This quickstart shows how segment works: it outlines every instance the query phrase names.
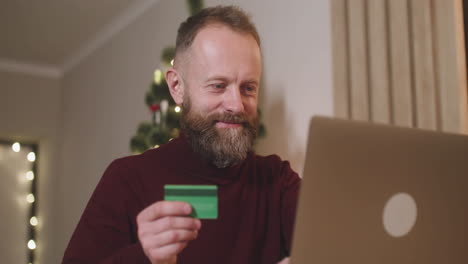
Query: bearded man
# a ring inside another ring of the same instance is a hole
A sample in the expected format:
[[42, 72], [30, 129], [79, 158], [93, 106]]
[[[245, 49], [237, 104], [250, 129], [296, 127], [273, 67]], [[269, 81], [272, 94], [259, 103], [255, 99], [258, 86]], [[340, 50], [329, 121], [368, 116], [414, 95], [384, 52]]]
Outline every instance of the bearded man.
[[[274, 155], [263, 157], [255, 154], [252, 150], [258, 124], [257, 106], [262, 66], [261, 60], [260, 39], [256, 29], [246, 14], [240, 8], [229, 6], [220, 6], [205, 9], [188, 19], [180, 25], [176, 42], [176, 54], [173, 68], [167, 69], [166, 78], [173, 100], [183, 108], [181, 123], [182, 132], [180, 137], [162, 146], [139, 155], [118, 159], [110, 164], [94, 192], [72, 237], [62, 263], [150, 263], [154, 264], [171, 263], [237, 263], [271, 264], [282, 260], [289, 255], [300, 179], [287, 162]], [[201, 185], [217, 185], [219, 213], [217, 219], [202, 220], [189, 217], [193, 209], [188, 203], [177, 201], [164, 201], [164, 187], [168, 184]]]

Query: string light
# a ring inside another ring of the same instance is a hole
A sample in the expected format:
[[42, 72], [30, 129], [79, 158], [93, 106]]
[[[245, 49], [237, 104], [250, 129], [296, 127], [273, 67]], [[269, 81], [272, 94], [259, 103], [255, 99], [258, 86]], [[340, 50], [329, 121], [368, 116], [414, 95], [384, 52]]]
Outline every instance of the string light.
[[26, 199], [28, 203], [33, 203], [35, 202], [35, 198], [33, 194], [31, 193], [27, 195]]
[[36, 249], [36, 244], [34, 240], [32, 239], [28, 241], [27, 245], [30, 250], [32, 250]]
[[16, 142], [14, 144], [13, 142], [12, 149], [14, 152], [19, 152], [21, 148], [20, 143]]
[[178, 113], [182, 110], [181, 109], [180, 106], [176, 106], [174, 109], [175, 112]]
[[162, 79], [162, 74], [161, 70], [157, 69], [156, 69], [154, 73], [154, 81], [156, 84], [160, 84]]
[[28, 171], [26, 174], [26, 179], [30, 181], [34, 180], [34, 175], [33, 171]]
[[27, 156], [28, 161], [33, 162], [36, 160], [36, 157], [34, 152], [29, 152]]
[[20, 152], [22, 147], [31, 149], [31, 151], [26, 155], [26, 159], [31, 163], [31, 169], [24, 174], [25, 179], [26, 179], [30, 189], [29, 193], [25, 196], [25, 203], [29, 203], [29, 215], [27, 219], [26, 218], [27, 224], [28, 233], [27, 242], [27, 246], [29, 250], [28, 258], [26, 263], [30, 264], [35, 263], [35, 251], [33, 251], [37, 248], [36, 239], [36, 235], [37, 231], [36, 229], [39, 224], [38, 218], [36, 217], [37, 211], [37, 174], [37, 163], [36, 153], [38, 153], [38, 144], [30, 144], [17, 142], [5, 141], [0, 139], [0, 144], [7, 146], [11, 146], [12, 151], [16, 152]]
[[37, 226], [38, 224], [38, 220], [36, 216], [32, 216], [34, 217], [31, 217], [30, 222], [31, 226]]

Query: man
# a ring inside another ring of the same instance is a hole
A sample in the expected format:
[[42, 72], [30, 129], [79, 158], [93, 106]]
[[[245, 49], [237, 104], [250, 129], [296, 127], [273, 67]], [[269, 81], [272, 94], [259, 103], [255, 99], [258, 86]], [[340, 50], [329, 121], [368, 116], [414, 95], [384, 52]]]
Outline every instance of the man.
[[[245, 263], [266, 264], [276, 263], [288, 256], [291, 245], [291, 238], [300, 179], [291, 169], [288, 162], [282, 161], [276, 156], [260, 157], [251, 151], [258, 123], [257, 102], [262, 67], [261, 63], [260, 40], [255, 27], [239, 7], [219, 7], [205, 9], [182, 23], [178, 31], [174, 67], [166, 71], [166, 79], [172, 96], [176, 103], [184, 107], [181, 121], [182, 135], [157, 149], [150, 150], [142, 154], [115, 160], [107, 169], [92, 196], [66, 250], [63, 263]], [[164, 201], [163, 187], [167, 184], [209, 184], [218, 186], [219, 217], [214, 220], [201, 220], [188, 217], [192, 209], [188, 203]]]

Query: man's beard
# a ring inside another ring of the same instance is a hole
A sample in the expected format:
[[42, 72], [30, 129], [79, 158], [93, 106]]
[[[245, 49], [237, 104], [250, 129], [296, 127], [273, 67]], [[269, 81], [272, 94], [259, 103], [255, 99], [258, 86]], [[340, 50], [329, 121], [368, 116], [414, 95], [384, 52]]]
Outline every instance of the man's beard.
[[[258, 120], [257, 115], [250, 119], [244, 114], [217, 113], [206, 116], [203, 116], [191, 110], [191, 104], [190, 99], [186, 97], [183, 104], [183, 110], [181, 118], [181, 127], [187, 137], [189, 143], [194, 151], [202, 156], [202, 158], [209, 161], [218, 168], [225, 168], [239, 163], [246, 159], [249, 151], [251, 150], [257, 134]], [[241, 126], [233, 128], [216, 128], [217, 121], [232, 123], [239, 123]]]

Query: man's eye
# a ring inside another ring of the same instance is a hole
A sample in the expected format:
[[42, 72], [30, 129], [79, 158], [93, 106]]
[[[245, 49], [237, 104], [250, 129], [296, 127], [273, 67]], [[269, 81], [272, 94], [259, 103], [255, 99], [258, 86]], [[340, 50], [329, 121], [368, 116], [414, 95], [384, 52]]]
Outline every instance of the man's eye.
[[255, 86], [247, 85], [248, 86], [244, 86], [244, 91], [249, 94], [255, 94], [256, 90], [256, 87]]
[[221, 83], [216, 83], [218, 84], [212, 84], [211, 86], [216, 89], [223, 89], [227, 86], [226, 85]]

